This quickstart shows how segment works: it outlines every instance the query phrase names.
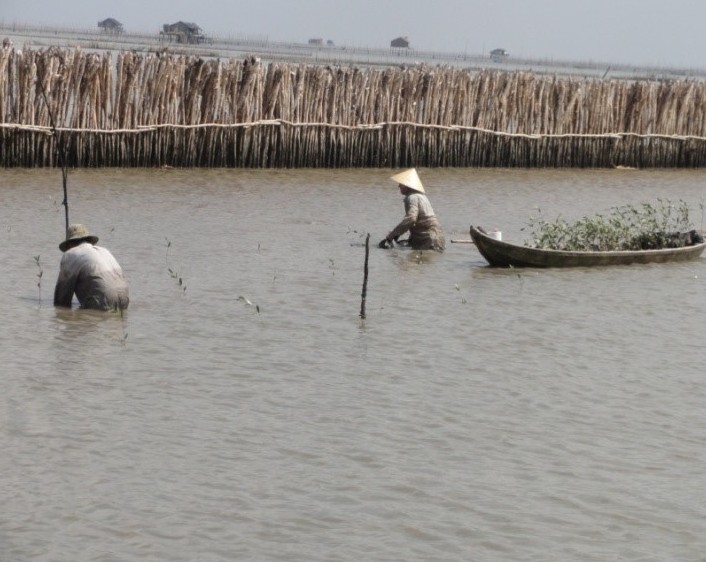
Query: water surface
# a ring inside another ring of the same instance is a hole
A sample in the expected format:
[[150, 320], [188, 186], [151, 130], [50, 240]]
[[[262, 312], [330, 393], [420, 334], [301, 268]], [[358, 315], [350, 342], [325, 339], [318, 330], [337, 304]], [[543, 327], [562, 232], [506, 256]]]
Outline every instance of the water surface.
[[[442, 255], [374, 247], [402, 216], [402, 201], [386, 170], [111, 170], [75, 171], [68, 176], [70, 221], [86, 223], [123, 265], [131, 286], [131, 306], [125, 316], [54, 308], [51, 301], [64, 225], [60, 173], [55, 170], [0, 170], [4, 320], [0, 326], [0, 473], [0, 559], [10, 561], [171, 561], [294, 560], [320, 561], [703, 560], [706, 544], [705, 429], [702, 334], [706, 262], [573, 270], [495, 270], [488, 267], [472, 245], [451, 243]], [[467, 239], [470, 223], [502, 230], [504, 240], [523, 241], [529, 216], [578, 218], [617, 206], [666, 199], [688, 201], [696, 228], [702, 228], [703, 171], [464, 170], [419, 170], [449, 239]], [[365, 322], [359, 319], [366, 233], [372, 234]]]

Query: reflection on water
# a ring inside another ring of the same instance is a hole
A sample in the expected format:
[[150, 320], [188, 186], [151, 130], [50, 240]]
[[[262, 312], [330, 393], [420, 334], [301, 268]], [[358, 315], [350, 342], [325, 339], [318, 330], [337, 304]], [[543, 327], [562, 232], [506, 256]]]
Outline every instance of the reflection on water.
[[[4, 560], [570, 560], [689, 560], [703, 556], [705, 511], [703, 350], [699, 340], [705, 311], [705, 262], [583, 270], [491, 270], [471, 244], [449, 244], [443, 254], [398, 248], [383, 251], [373, 245], [403, 216], [402, 200], [386, 171], [99, 170], [73, 172], [69, 178], [71, 220], [86, 223], [123, 265], [130, 283], [131, 307], [125, 315], [53, 308], [51, 301], [64, 218], [59, 202], [60, 176], [56, 171], [4, 171], [0, 221], [6, 241], [0, 249], [4, 271], [0, 279], [5, 314], [0, 329], [3, 398], [0, 402], [4, 518], [0, 519], [0, 558]], [[698, 212], [704, 176], [700, 171], [420, 170], [448, 239], [467, 239], [470, 223], [502, 230], [505, 241], [523, 241], [528, 217], [540, 207], [544, 216], [570, 219], [659, 198], [684, 199]], [[366, 320], [359, 319], [366, 234], [371, 233]], [[38, 292], [36, 256], [45, 270]], [[178, 271], [186, 291], [168, 270]]]

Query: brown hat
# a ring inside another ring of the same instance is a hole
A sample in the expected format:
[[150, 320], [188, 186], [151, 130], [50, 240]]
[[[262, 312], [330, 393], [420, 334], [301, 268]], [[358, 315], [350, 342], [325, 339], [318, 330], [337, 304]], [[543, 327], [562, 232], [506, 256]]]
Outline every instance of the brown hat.
[[413, 168], [397, 174], [391, 177], [390, 179], [413, 190], [421, 193], [425, 193], [425, 190], [415, 168]]
[[63, 252], [67, 251], [73, 243], [85, 241], [95, 245], [99, 240], [98, 236], [90, 235], [86, 227], [81, 224], [74, 224], [69, 226], [66, 240], [59, 244], [59, 249]]

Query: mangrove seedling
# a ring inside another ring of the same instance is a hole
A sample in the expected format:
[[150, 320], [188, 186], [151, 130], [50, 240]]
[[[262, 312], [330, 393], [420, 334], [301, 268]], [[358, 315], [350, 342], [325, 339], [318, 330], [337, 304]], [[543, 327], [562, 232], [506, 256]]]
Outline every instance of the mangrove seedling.
[[38, 295], [38, 302], [41, 303], [41, 283], [43, 275], [43, 270], [40, 259], [40, 254], [34, 257], [35, 264], [38, 269], [37, 276], [38, 279], [37, 284], [39, 294]]
[[166, 249], [165, 260], [167, 265], [167, 269], [171, 277], [176, 281], [178, 285], [182, 290], [182, 294], [185, 293], [187, 287], [184, 283], [182, 276], [170, 266], [169, 259], [169, 252], [171, 245], [171, 241], [165, 237], [166, 243]]
[[242, 295], [240, 295], [236, 300], [244, 302], [246, 306], [255, 306], [255, 308], [258, 314], [260, 313], [260, 309], [259, 305], [253, 303], [246, 297]]
[[461, 302], [462, 304], [466, 304], [467, 302], [467, 300], [465, 296], [461, 292], [461, 290], [458, 284], [455, 284], [455, 288], [459, 293], [461, 297]]
[[640, 208], [630, 205], [612, 208], [608, 215], [599, 214], [592, 217], [584, 217], [572, 223], [568, 223], [560, 216], [553, 222], [545, 221], [541, 216], [529, 219], [532, 230], [532, 241], [530, 245], [540, 248], [575, 251], [601, 251], [654, 249], [685, 246], [689, 237], [685, 236], [692, 228], [689, 218], [689, 206], [681, 200], [677, 206], [670, 201], [659, 199], [657, 205], [643, 203]]

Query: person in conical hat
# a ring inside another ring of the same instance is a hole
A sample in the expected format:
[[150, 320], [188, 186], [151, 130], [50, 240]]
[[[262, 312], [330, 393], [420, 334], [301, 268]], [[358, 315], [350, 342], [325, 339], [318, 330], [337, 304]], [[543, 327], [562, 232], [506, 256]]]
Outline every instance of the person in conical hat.
[[75, 293], [81, 308], [104, 310], [125, 310], [129, 304], [129, 288], [121, 267], [110, 251], [97, 245], [98, 237], [90, 234], [87, 228], [81, 224], [74, 224], [68, 227], [66, 239], [60, 243], [59, 247], [63, 254], [60, 264], [60, 269], [54, 293], [54, 306], [71, 307]]
[[413, 168], [393, 175], [390, 179], [398, 184], [400, 192], [404, 197], [405, 216], [399, 224], [377, 245], [381, 248], [387, 248], [392, 247], [394, 242], [397, 242], [400, 236], [409, 231], [409, 238], [402, 242], [415, 249], [422, 250], [434, 250], [442, 253], [445, 248], [445, 240], [443, 232], [420, 179], [417, 170]]

